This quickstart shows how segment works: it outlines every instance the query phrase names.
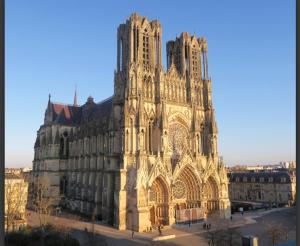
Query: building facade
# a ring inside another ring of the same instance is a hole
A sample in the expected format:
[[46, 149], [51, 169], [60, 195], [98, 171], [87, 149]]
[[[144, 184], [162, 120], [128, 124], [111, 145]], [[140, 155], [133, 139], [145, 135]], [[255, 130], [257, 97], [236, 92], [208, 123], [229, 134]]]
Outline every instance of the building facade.
[[211, 80], [208, 74], [207, 44], [205, 38], [198, 38], [185, 32], [174, 40], [167, 43], [167, 71], [162, 68], [162, 28], [158, 20], [151, 21], [134, 13], [126, 22], [118, 27], [117, 36], [117, 67], [114, 74], [114, 96], [96, 104], [91, 96], [83, 106], [78, 106], [75, 94], [73, 105], [65, 105], [51, 102], [49, 97], [44, 123], [37, 132], [33, 165], [33, 175], [36, 179], [41, 176], [47, 176], [51, 181], [51, 195], [57, 198], [56, 203], [85, 214], [92, 214], [120, 229], [131, 229], [139, 231], [158, 223], [173, 224], [179, 215], [178, 211], [190, 209], [204, 216], [215, 211], [226, 217], [230, 216], [230, 204], [228, 196], [228, 183], [226, 170], [218, 155], [217, 144], [217, 129], [212, 101]]
[[26, 208], [28, 192], [28, 183], [23, 178], [16, 174], [12, 173], [5, 173], [5, 212], [4, 210], [5, 218], [5, 230], [8, 231], [12, 230], [16, 230], [23, 226], [27, 225], [26, 218]]
[[281, 169], [277, 170], [251, 171], [246, 171], [231, 173], [229, 173], [229, 194], [231, 202], [254, 202], [266, 204], [276, 205], [293, 205], [296, 201], [296, 178], [295, 169]]

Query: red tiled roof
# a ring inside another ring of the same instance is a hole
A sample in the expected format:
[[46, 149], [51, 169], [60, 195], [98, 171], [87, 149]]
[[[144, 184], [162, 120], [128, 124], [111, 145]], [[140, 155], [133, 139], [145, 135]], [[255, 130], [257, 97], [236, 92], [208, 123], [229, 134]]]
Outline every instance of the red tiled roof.
[[46, 111], [46, 114], [52, 112], [50, 122], [67, 125], [72, 125], [83, 124], [88, 121], [106, 118], [106, 119], [110, 117], [112, 106], [112, 97], [111, 97], [97, 104], [92, 101], [93, 100], [88, 100], [87, 103], [81, 106], [77, 106], [65, 104], [50, 102]]
[[66, 105], [53, 103], [53, 108], [55, 113], [58, 115], [63, 111], [65, 115], [66, 119], [70, 119], [71, 115], [69, 107], [72, 107], [68, 105]]

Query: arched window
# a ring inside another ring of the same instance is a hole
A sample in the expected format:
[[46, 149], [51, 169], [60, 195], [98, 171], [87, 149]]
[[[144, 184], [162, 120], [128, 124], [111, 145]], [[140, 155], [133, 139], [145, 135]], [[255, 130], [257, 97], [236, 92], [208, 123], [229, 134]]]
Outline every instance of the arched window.
[[149, 65], [149, 35], [147, 33], [147, 29], [144, 30], [143, 41], [143, 65]]
[[137, 27], [135, 26], [133, 29], [133, 59], [135, 63], [137, 61], [138, 53], [138, 47], [139, 35], [139, 31]]
[[189, 56], [188, 52], [189, 48], [188, 50], [188, 46], [189, 45], [185, 44], [185, 63], [186, 73], [189, 73], [189, 58], [188, 60]]
[[60, 158], [63, 158], [64, 156], [64, 148], [65, 150], [64, 145], [64, 139], [62, 136], [60, 139], [60, 145], [59, 152]]
[[127, 128], [126, 133], [126, 137], [125, 135], [126, 140], [126, 144], [125, 149], [126, 152], [129, 151], [129, 143], [128, 138], [129, 140], [129, 133]]
[[136, 27], [133, 27], [133, 60], [135, 63], [136, 59]]
[[192, 49], [192, 65], [193, 75], [195, 79], [198, 79], [198, 64], [199, 66], [198, 61], [198, 53], [196, 49]]
[[148, 78], [148, 98], [152, 98], [153, 96], [152, 83], [150, 75]]
[[[160, 39], [159, 34], [155, 34], [155, 65], [159, 64], [159, 47]], [[168, 60], [170, 59], [170, 56], [168, 56]], [[170, 61], [168, 61], [168, 65], [169, 63], [170, 65]]]
[[60, 180], [60, 194], [66, 195], [67, 190], [67, 186], [68, 184], [66, 176], [63, 176]]
[[65, 150], [66, 148], [65, 157], [68, 158], [69, 156], [69, 138], [67, 138], [65, 139], [66, 143]]
[[131, 117], [130, 122], [130, 151], [133, 152], [133, 120]]
[[202, 72], [201, 70], [202, 75], [202, 79], [207, 79], [208, 74], [206, 73], [208, 73], [207, 68], [208, 70], [207, 58], [207, 54], [206, 50], [202, 50], [201, 52], [202, 68]]
[[145, 77], [144, 75], [142, 87], [143, 89], [143, 95], [146, 99], [148, 96], [148, 92], [147, 94], [148, 86], [146, 75]]

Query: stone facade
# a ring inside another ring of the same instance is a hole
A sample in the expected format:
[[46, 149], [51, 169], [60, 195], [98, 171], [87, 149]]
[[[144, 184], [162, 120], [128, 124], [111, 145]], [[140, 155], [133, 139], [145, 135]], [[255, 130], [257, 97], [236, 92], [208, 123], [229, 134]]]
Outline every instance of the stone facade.
[[293, 205], [296, 200], [296, 178], [295, 169], [287, 170], [289, 169], [270, 170], [260, 171], [246, 171], [231, 173], [228, 174], [230, 182], [229, 185], [229, 194], [231, 202], [255, 202], [267, 204], [282, 205]]
[[158, 20], [151, 21], [134, 13], [126, 22], [118, 27], [117, 36], [117, 66], [114, 76], [114, 96], [96, 104], [90, 96], [83, 106], [78, 106], [76, 96], [73, 105], [66, 105], [51, 102], [50, 97], [46, 111], [44, 124], [39, 128], [35, 145], [35, 157], [33, 163], [33, 177], [48, 176], [51, 181], [51, 193], [57, 198], [56, 203], [85, 214], [94, 214], [100, 219], [120, 229], [130, 229], [141, 231], [154, 224], [173, 224], [175, 220], [175, 210], [194, 208], [202, 209], [204, 216], [215, 210], [222, 216], [230, 217], [230, 204], [228, 196], [228, 183], [226, 169], [218, 157], [217, 142], [217, 129], [211, 91], [211, 80], [208, 75], [207, 46], [205, 38], [197, 38], [185, 32], [174, 40], [167, 43], [167, 68], [165, 72], [162, 65], [162, 28]]

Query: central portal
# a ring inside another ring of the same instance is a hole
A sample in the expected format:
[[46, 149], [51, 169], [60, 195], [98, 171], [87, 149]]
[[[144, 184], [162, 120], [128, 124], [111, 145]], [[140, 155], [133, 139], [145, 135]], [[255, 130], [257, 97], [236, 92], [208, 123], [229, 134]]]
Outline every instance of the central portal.
[[152, 225], [156, 225], [160, 224], [167, 225], [169, 224], [169, 196], [168, 187], [165, 180], [160, 176], [153, 181], [153, 182], [151, 187], [149, 196], [150, 206], [150, 217], [151, 223]]

